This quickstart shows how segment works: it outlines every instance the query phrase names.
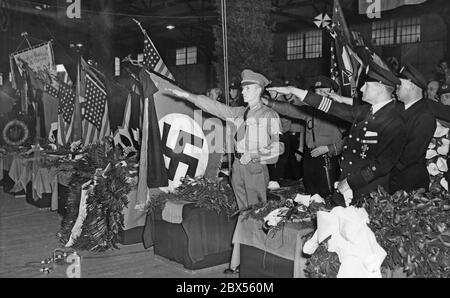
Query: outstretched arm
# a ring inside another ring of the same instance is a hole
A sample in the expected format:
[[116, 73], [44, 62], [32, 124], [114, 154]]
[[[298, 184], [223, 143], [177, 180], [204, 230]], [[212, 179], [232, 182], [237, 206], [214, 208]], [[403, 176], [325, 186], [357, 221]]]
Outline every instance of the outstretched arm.
[[263, 103], [272, 109], [279, 114], [295, 119], [305, 120], [308, 116], [306, 112], [302, 111], [298, 106], [291, 104], [287, 102], [276, 101], [271, 99], [262, 98]]
[[213, 100], [206, 96], [202, 95], [197, 95], [181, 90], [169, 88], [166, 88], [167, 93], [171, 94], [180, 98], [186, 99], [188, 101], [192, 103], [204, 111], [209, 113], [224, 120], [238, 118], [246, 108], [242, 107], [232, 107]]
[[348, 105], [343, 103], [335, 102], [328, 97], [324, 97], [311, 92], [290, 86], [286, 87], [276, 87], [268, 88], [267, 90], [276, 92], [287, 95], [291, 94], [295, 95], [294, 102], [295, 105], [302, 105], [305, 103], [317, 109], [335, 116], [346, 121], [353, 122], [356, 117], [356, 110], [352, 107]]

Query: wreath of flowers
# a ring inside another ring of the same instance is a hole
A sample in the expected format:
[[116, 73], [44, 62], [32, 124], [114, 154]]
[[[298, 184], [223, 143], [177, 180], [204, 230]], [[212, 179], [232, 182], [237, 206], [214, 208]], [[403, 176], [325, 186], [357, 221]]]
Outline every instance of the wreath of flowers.
[[432, 140], [429, 146], [426, 154], [427, 164], [427, 169], [430, 175], [430, 190], [435, 191], [439, 191], [443, 189], [447, 191], [449, 190], [448, 186], [448, 182], [444, 175], [448, 172], [448, 166], [447, 162], [449, 151], [450, 138], [449, 129], [444, 127], [438, 122], [437, 128], [434, 135]]
[[[19, 146], [23, 144], [28, 138], [30, 134], [29, 135], [29, 130], [26, 124], [22, 121], [15, 119], [13, 120], [12, 120], [6, 124], [3, 130], [3, 137], [5, 141], [8, 145], [15, 146]], [[8, 135], [8, 131], [14, 126], [19, 126], [23, 129], [24, 133], [21, 139], [20, 139], [16, 141], [11, 140], [9, 136]]]

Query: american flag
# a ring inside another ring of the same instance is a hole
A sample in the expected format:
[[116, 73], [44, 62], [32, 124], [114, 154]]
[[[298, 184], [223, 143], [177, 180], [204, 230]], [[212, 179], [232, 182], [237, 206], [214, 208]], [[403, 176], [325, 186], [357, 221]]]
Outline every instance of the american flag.
[[82, 64], [80, 87], [80, 99], [82, 122], [82, 126], [83, 142], [85, 146], [94, 143], [103, 142], [105, 137], [111, 135], [108, 113], [107, 95], [105, 86], [87, 69], [87, 64]]
[[173, 76], [165, 64], [162, 59], [151, 40], [150, 39], [147, 34], [145, 34], [146, 38], [145, 42], [144, 43], [144, 60], [143, 62], [144, 66], [151, 70], [156, 72], [172, 80], [174, 80]]
[[59, 145], [63, 145], [67, 144], [70, 140], [72, 130], [73, 126], [74, 106], [76, 96], [75, 92], [72, 87], [64, 83], [59, 82], [58, 90], [49, 84], [45, 84], [44, 91], [59, 100], [58, 107], [58, 116], [57, 141]]

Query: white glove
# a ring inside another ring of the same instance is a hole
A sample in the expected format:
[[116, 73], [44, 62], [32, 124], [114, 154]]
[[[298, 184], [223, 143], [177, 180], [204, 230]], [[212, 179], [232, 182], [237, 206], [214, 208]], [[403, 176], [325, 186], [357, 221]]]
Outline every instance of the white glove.
[[349, 206], [353, 198], [353, 192], [349, 185], [346, 178], [344, 180], [335, 183], [335, 186], [338, 190], [343, 196], [347, 207]]

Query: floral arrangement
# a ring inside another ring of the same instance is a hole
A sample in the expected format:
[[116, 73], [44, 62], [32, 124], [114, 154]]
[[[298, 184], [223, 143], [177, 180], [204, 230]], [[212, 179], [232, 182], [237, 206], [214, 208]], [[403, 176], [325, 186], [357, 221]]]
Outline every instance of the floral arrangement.
[[[106, 144], [95, 144], [83, 148], [81, 159], [57, 159], [47, 160], [46, 167], [57, 167], [58, 171], [67, 173], [71, 175], [69, 186], [70, 192], [66, 205], [66, 213], [62, 221], [60, 230], [57, 234], [57, 238], [64, 244], [68, 242], [79, 211], [81, 186], [88, 181], [94, 179], [96, 185], [87, 200], [87, 216], [83, 223], [82, 232], [79, 238], [75, 241], [73, 248], [88, 250], [102, 251], [112, 248], [116, 248], [119, 233], [124, 227], [122, 210], [128, 205], [127, 195], [136, 184], [137, 162], [135, 158], [125, 160], [118, 148], [114, 150]], [[103, 175], [96, 175], [97, 169], [110, 168], [108, 172]]]
[[[416, 277], [450, 277], [450, 194], [444, 191], [431, 193], [427, 193], [423, 190], [414, 191], [409, 193], [400, 191], [391, 196], [381, 189], [362, 199], [357, 205], [366, 209], [371, 219], [369, 226], [376, 236], [377, 242], [388, 252], [381, 269], [394, 271], [400, 268], [407, 276]], [[314, 255], [308, 260], [305, 272], [308, 277], [335, 277], [340, 264], [335, 253], [329, 253], [326, 248], [326, 241], [324, 241]]]
[[299, 184], [288, 187], [283, 187], [279, 189], [269, 191], [268, 196], [268, 201], [263, 203], [256, 204], [244, 211], [244, 219], [252, 218], [262, 222], [262, 228], [265, 233], [276, 232], [282, 229], [287, 222], [297, 222], [302, 224], [306, 228], [314, 228], [316, 216], [318, 210], [331, 210], [330, 201], [322, 199], [319, 195], [314, 196], [304, 195], [305, 191], [303, 184]]
[[196, 207], [204, 208], [218, 212], [226, 212], [229, 217], [233, 216], [238, 210], [234, 194], [231, 187], [227, 184], [221, 183], [204, 177], [196, 178], [185, 177], [181, 179], [181, 185], [176, 188], [174, 192], [166, 193], [162, 193], [152, 197], [146, 208], [149, 212], [153, 212], [157, 210], [162, 210], [168, 200], [177, 201], [186, 201], [196, 203]]
[[427, 169], [430, 175], [430, 191], [439, 191], [440, 189], [444, 189], [448, 192], [448, 181], [444, 176], [448, 171], [448, 167], [447, 163], [449, 150], [450, 141], [449, 134], [449, 129], [444, 127], [438, 122], [436, 131], [432, 140], [428, 148], [426, 156], [427, 162]]

